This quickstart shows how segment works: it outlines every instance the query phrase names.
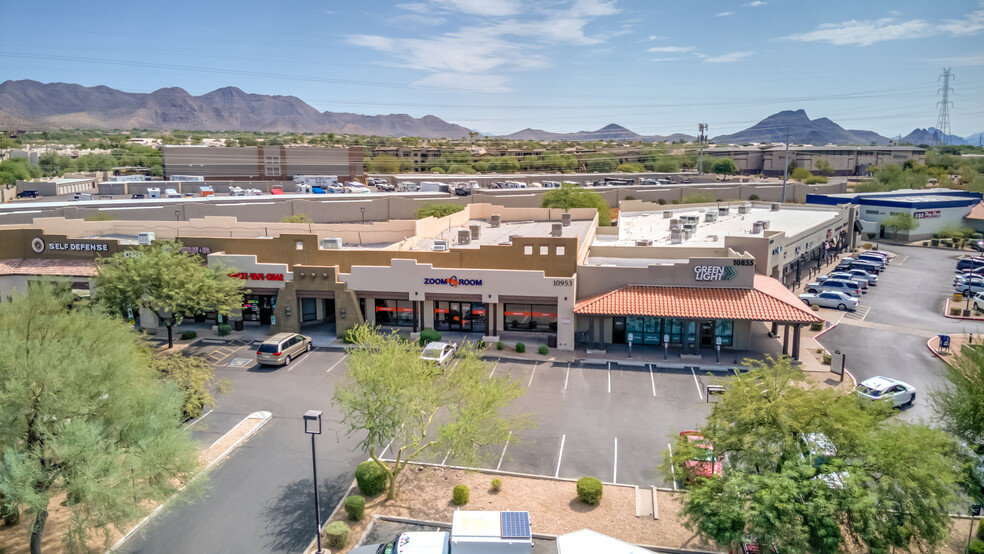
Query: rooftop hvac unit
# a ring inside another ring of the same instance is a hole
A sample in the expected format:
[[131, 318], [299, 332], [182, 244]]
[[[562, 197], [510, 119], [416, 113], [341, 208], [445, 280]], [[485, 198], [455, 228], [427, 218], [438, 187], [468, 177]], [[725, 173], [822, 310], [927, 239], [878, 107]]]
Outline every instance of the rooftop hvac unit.
[[716, 221], [717, 215], [718, 214], [714, 211], [709, 211], [705, 213], [705, 222], [712, 222]]
[[471, 239], [471, 235], [469, 230], [458, 230], [457, 242], [459, 245], [463, 245], [470, 244]]
[[768, 229], [769, 229], [770, 225], [770, 222], [767, 220], [762, 220], [758, 222], [761, 223], [763, 230]]
[[679, 229], [671, 230], [670, 237], [670, 244], [679, 244], [683, 242], [683, 231]]
[[570, 213], [563, 213], [562, 216], [562, 225], [566, 227], [571, 225], [572, 218]]
[[753, 226], [751, 232], [753, 234], [758, 234], [762, 232], [763, 230], [763, 226], [761, 221], [757, 221], [753, 223]]
[[683, 223], [683, 229], [686, 231], [692, 231], [696, 229], [697, 225], [698, 224], [693, 222]]
[[771, 206], [771, 211], [780, 211], [781, 206], [780, 203], [772, 203]]
[[634, 242], [636, 246], [652, 246], [654, 242], [650, 239], [638, 239]]
[[670, 219], [673, 217], [674, 213], [671, 211], [663, 211], [663, 218], [666, 219]]
[[432, 250], [437, 251], [448, 251], [449, 249], [448, 240], [435, 240], [432, 246]]
[[693, 238], [694, 234], [694, 230], [688, 229], [684, 231], [684, 239], [688, 240]]
[[743, 215], [748, 214], [749, 212], [749, 208], [748, 206], [743, 204], [738, 206], [738, 214]]
[[155, 232], [139, 232], [138, 235], [138, 245], [150, 245], [155, 239]]
[[480, 234], [481, 226], [476, 224], [469, 225], [470, 236], [472, 240], [476, 240], [480, 238]]
[[323, 238], [320, 242], [320, 249], [342, 249], [342, 238]]
[[563, 225], [560, 223], [552, 223], [550, 235], [556, 237], [562, 236], [563, 232]]
[[500, 227], [501, 221], [501, 215], [499, 214], [492, 214], [490, 220], [490, 227], [492, 228], [496, 228]]
[[721, 216], [728, 215], [730, 211], [730, 208], [726, 206], [722, 207], [718, 207], [718, 215]]
[[680, 221], [680, 219], [671, 219], [669, 224], [669, 228], [672, 230], [677, 229], [682, 229], [682, 225]]

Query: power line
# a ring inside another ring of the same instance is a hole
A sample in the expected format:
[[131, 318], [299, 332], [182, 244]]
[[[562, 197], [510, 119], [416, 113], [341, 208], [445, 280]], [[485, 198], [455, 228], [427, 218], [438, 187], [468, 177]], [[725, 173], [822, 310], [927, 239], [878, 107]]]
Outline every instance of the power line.
[[944, 68], [943, 73], [939, 77], [943, 82], [943, 86], [938, 90], [941, 95], [941, 100], [936, 104], [940, 107], [937, 125], [939, 135], [936, 142], [937, 146], [949, 144], [950, 126], [949, 109], [952, 104], [949, 100], [950, 86], [950, 82], [951, 78], [956, 79], [951, 73], [950, 68]]

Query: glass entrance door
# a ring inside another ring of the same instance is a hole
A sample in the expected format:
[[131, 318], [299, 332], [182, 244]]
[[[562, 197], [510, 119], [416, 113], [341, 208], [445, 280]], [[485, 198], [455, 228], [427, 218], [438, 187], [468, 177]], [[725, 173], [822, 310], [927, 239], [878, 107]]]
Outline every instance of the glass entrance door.
[[715, 335], [714, 328], [714, 321], [700, 321], [700, 348], [710, 348], [714, 347], [714, 339]]

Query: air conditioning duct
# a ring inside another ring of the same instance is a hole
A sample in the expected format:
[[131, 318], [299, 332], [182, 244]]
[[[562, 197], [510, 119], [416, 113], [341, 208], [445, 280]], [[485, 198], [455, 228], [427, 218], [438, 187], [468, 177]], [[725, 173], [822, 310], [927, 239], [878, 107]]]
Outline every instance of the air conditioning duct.
[[705, 222], [712, 222], [716, 221], [717, 217], [717, 213], [714, 211], [709, 211], [705, 213]]
[[342, 238], [324, 238], [320, 240], [320, 249], [342, 249]]
[[675, 214], [671, 211], [663, 211], [663, 218], [666, 219], [671, 219], [673, 216]]
[[745, 215], [749, 213], [749, 207], [746, 205], [739, 205], [738, 208], [738, 214], [741, 215]]
[[781, 206], [780, 203], [772, 203], [771, 206], [771, 211], [780, 211]]
[[457, 242], [459, 245], [463, 245], [470, 244], [471, 239], [471, 235], [469, 230], [458, 230]]

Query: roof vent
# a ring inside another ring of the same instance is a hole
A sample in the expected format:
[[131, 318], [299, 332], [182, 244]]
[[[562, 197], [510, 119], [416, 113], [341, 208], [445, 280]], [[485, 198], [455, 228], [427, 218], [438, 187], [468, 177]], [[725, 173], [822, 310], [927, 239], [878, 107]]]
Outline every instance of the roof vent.
[[563, 235], [563, 225], [560, 223], [552, 223], [550, 235], [555, 237], [559, 237]]
[[780, 203], [772, 203], [771, 206], [771, 211], [780, 211], [781, 206]]
[[457, 242], [460, 245], [465, 245], [470, 244], [471, 239], [471, 235], [469, 230], [462, 229], [458, 231]]
[[492, 214], [490, 220], [490, 227], [493, 228], [499, 228], [501, 223], [501, 215], [499, 214]]
[[333, 249], [333, 250], [342, 248], [342, 238], [322, 238], [320, 241], [320, 248], [323, 249]]
[[748, 214], [749, 212], [749, 206], [744, 204], [738, 206], [738, 214], [743, 215]]
[[718, 207], [718, 215], [720, 216], [729, 215], [730, 209], [727, 205], [722, 207]]
[[682, 229], [672, 229], [670, 235], [670, 244], [679, 244], [683, 242], [683, 233]]
[[139, 232], [138, 235], [138, 245], [150, 245], [155, 239], [155, 232]]
[[634, 242], [636, 246], [652, 246], [654, 242], [650, 239], [638, 239]]
[[566, 227], [571, 225], [572, 217], [570, 213], [563, 213], [562, 216], [562, 225]]
[[759, 221], [755, 221], [753, 225], [751, 232], [753, 234], [757, 234], [762, 233], [763, 229], [764, 229], [763, 224], [763, 222]]
[[673, 217], [674, 213], [671, 211], [663, 211], [663, 218], [666, 219], [670, 219]]
[[712, 222], [716, 221], [717, 217], [717, 212], [713, 211], [709, 211], [705, 213], [705, 222]]
[[432, 246], [432, 250], [437, 251], [448, 251], [449, 249], [447, 240], [435, 240]]
[[470, 237], [472, 240], [476, 240], [480, 238], [480, 234], [481, 226], [477, 224], [470, 224], [469, 227], [470, 233]]

